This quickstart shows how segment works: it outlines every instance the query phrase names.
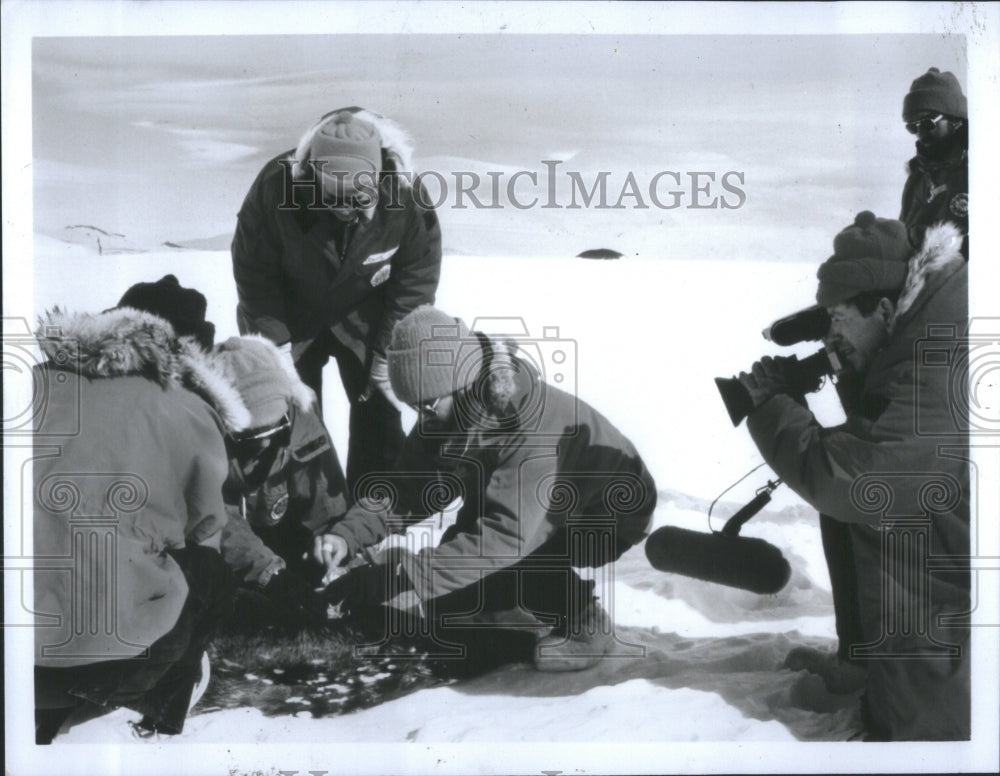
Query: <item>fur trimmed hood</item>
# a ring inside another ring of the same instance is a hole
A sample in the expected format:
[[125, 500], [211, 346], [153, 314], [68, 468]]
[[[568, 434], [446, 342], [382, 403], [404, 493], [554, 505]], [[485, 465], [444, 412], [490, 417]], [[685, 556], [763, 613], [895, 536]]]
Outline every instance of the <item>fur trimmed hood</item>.
[[930, 326], [952, 327], [960, 335], [965, 332], [968, 322], [968, 296], [966, 263], [961, 253], [962, 233], [952, 223], [944, 222], [928, 228], [922, 248], [909, 259], [908, 273], [891, 321], [889, 342], [886, 348], [877, 355], [865, 379], [866, 389], [870, 394], [881, 394], [892, 381], [899, 377], [899, 370], [920, 369], [914, 361], [914, 349], [918, 341], [927, 338]]
[[323, 116], [303, 134], [290, 158], [294, 163], [292, 167], [292, 174], [296, 179], [305, 174], [301, 167], [302, 162], [308, 157], [308, 147], [317, 131], [333, 114], [345, 111], [353, 114], [358, 118], [371, 123], [378, 131], [381, 138], [382, 166], [382, 173], [403, 173], [402, 181], [405, 186], [410, 183], [409, 177], [414, 173], [412, 162], [413, 144], [409, 134], [393, 121], [378, 114], [356, 106], [352, 106], [329, 112]]
[[961, 252], [963, 236], [958, 228], [950, 222], [942, 222], [927, 228], [922, 248], [909, 259], [908, 273], [898, 300], [894, 317], [895, 322], [911, 317], [937, 286], [933, 281], [934, 277], [965, 264], [965, 260]]
[[[174, 386], [195, 392], [218, 412], [227, 431], [242, 431], [250, 427], [251, 413], [232, 380], [226, 377], [214, 358], [215, 351], [204, 352], [192, 337], [177, 337], [170, 323], [152, 314], [130, 308], [118, 308], [99, 313], [69, 313], [57, 307], [40, 316], [36, 336], [39, 346], [53, 368], [73, 371], [86, 378], [110, 378], [126, 376], [140, 376], [151, 380], [164, 388]], [[290, 376], [294, 388], [292, 401], [303, 410], [312, 404], [313, 394], [298, 378], [292, 365]], [[274, 352], [275, 359], [284, 366], [290, 359], [268, 340], [263, 340]]]

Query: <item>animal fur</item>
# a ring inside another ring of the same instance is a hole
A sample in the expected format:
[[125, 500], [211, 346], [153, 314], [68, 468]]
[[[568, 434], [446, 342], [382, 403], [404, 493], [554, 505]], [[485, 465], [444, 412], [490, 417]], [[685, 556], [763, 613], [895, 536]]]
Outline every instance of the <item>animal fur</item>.
[[898, 300], [895, 315], [896, 321], [912, 308], [923, 290], [930, 275], [948, 267], [964, 261], [961, 251], [962, 235], [958, 228], [950, 222], [942, 222], [929, 227], [926, 231], [922, 247], [909, 261], [908, 273]]
[[[193, 391], [207, 401], [219, 414], [227, 431], [241, 431], [251, 427], [251, 413], [231, 380], [226, 377], [213, 358], [214, 351], [205, 353], [191, 337], [177, 338], [170, 323], [152, 314], [130, 308], [118, 308], [99, 313], [69, 313], [57, 307], [40, 316], [36, 337], [43, 352], [54, 366], [73, 370], [89, 378], [108, 378], [131, 375], [146, 377], [164, 388], [175, 386]], [[298, 377], [290, 356], [268, 340], [257, 335], [248, 335], [265, 344], [288, 377], [293, 387], [292, 401], [303, 410], [309, 408], [315, 400], [313, 392]]]

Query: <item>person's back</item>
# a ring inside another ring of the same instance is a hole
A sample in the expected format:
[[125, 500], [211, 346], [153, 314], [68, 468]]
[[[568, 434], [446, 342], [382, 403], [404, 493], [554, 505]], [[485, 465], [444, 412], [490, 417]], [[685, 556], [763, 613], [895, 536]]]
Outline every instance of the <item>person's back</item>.
[[163, 320], [135, 310], [112, 310], [99, 315], [49, 313], [37, 335], [48, 362], [36, 369], [38, 426], [34, 440], [34, 554], [47, 560], [35, 570], [36, 655], [36, 724], [53, 711], [36, 731], [45, 744], [67, 712], [85, 702], [108, 709], [124, 705], [143, 713], [142, 730], [180, 733], [205, 647], [232, 594], [232, 579], [217, 550], [226, 516], [221, 492], [227, 469], [220, 419], [205, 399], [185, 389], [173, 328]]

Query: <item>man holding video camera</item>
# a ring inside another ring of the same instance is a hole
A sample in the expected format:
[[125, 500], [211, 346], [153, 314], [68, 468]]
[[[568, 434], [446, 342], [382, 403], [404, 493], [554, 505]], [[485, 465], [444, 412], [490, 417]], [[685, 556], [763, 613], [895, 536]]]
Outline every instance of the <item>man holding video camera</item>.
[[[967, 270], [961, 251], [962, 233], [950, 222], [929, 227], [922, 246], [912, 257], [905, 225], [864, 212], [834, 239], [834, 254], [818, 270], [817, 302], [828, 310], [832, 323], [825, 339], [844, 365], [844, 379], [858, 387], [845, 403], [846, 423], [833, 429], [820, 426], [800, 395], [792, 395], [787, 360], [764, 358], [739, 377], [754, 403], [747, 425], [760, 452], [778, 475], [809, 504], [846, 527], [852, 562], [830, 572], [853, 575], [859, 643], [850, 643], [849, 655], [867, 670], [862, 712], [867, 740], [965, 740], [970, 736], [969, 632], [962, 619], [969, 612], [969, 576], [966, 570], [953, 570], [969, 552], [968, 420], [961, 416], [963, 381], [956, 381], [948, 366], [914, 358], [922, 342], [931, 339], [952, 355], [951, 364], [962, 363], [961, 337], [967, 326]], [[948, 570], [941, 570], [941, 559], [953, 558]]]

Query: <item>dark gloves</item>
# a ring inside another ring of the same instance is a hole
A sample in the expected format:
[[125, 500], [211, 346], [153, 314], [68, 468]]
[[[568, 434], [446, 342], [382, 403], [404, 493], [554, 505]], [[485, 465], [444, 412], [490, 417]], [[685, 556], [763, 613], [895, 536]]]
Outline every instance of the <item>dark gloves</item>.
[[316, 592], [308, 582], [299, 575], [284, 570], [272, 576], [263, 589], [263, 593], [273, 608], [277, 619], [287, 624], [305, 627], [317, 627], [325, 624], [327, 620], [327, 605], [322, 596]]
[[322, 595], [326, 602], [340, 607], [343, 612], [357, 612], [363, 609], [382, 606], [403, 592], [413, 588], [406, 574], [400, 571], [398, 565], [391, 565], [368, 565], [355, 567], [332, 581], [324, 590]]

